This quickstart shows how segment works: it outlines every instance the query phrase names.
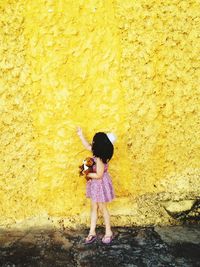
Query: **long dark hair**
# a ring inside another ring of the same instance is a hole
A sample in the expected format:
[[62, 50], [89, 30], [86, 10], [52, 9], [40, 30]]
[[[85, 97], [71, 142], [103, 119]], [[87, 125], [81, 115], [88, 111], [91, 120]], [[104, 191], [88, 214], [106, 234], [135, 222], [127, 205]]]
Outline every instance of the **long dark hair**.
[[103, 162], [103, 163], [107, 163], [112, 157], [113, 155], [114, 149], [113, 145], [104, 132], [99, 132], [94, 135], [92, 143], [92, 149], [93, 155], [100, 158]]

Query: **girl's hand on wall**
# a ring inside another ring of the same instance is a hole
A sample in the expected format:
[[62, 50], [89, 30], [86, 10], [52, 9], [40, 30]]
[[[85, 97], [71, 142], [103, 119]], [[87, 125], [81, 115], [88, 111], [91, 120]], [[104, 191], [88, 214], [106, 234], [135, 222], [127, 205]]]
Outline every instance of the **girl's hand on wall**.
[[80, 138], [83, 134], [82, 131], [82, 129], [80, 127], [77, 127], [77, 133]]

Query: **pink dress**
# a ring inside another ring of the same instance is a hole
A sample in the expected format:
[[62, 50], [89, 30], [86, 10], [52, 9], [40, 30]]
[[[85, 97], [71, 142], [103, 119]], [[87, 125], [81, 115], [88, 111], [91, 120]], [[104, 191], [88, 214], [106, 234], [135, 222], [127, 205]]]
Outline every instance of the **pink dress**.
[[[107, 173], [108, 168], [108, 164], [104, 164], [104, 173], [102, 178], [100, 179], [89, 179], [91, 180], [87, 181], [86, 188], [86, 196], [87, 198], [91, 198], [93, 202], [108, 202], [112, 201], [115, 197], [115, 195], [113, 187], [111, 178], [108, 172]], [[96, 169], [96, 165], [94, 165], [93, 170], [95, 173]], [[94, 156], [94, 160], [96, 163], [96, 159]]]

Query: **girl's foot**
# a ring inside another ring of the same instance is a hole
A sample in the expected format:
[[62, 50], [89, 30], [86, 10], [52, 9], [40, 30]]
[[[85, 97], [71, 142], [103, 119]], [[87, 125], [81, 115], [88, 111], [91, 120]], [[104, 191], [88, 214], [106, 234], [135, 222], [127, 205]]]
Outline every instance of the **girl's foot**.
[[97, 233], [93, 233], [91, 234], [90, 232], [85, 240], [85, 243], [88, 244], [89, 244], [95, 241], [97, 237], [96, 234]]
[[102, 243], [106, 244], [110, 244], [112, 242], [113, 238], [113, 234], [111, 231], [111, 234], [107, 235], [106, 233], [102, 239]]

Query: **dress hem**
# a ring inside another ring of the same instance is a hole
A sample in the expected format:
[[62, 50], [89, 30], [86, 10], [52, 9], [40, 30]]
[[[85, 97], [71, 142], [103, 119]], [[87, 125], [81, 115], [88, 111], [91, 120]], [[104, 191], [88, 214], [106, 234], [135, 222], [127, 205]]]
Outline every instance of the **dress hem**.
[[85, 197], [88, 198], [92, 200], [93, 202], [102, 203], [112, 202], [115, 198], [115, 197], [110, 200], [104, 201], [99, 201], [95, 200], [88, 196]]

